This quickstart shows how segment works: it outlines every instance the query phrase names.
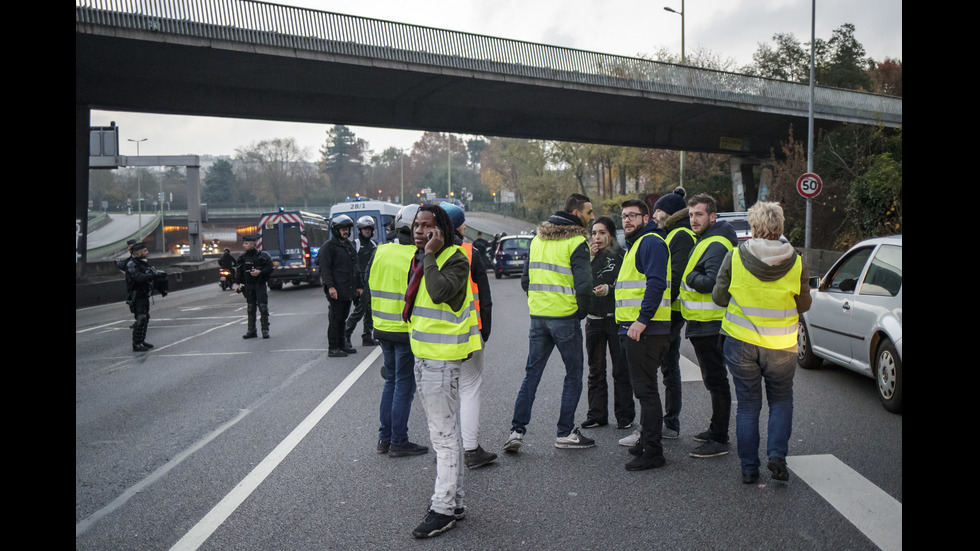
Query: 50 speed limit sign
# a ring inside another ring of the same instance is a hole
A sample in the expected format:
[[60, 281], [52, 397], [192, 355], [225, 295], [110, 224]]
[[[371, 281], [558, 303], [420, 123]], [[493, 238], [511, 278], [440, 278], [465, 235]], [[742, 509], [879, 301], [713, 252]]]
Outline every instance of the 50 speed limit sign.
[[822, 189], [822, 181], [818, 175], [814, 173], [805, 173], [797, 180], [797, 189], [801, 196], [809, 199], [818, 195]]

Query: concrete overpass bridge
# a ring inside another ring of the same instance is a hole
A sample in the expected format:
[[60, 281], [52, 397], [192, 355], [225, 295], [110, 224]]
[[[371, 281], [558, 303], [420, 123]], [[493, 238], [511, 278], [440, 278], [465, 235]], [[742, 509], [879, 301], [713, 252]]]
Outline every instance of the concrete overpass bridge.
[[[789, 126], [806, 129], [810, 95], [805, 85], [598, 53], [264, 3], [235, 0], [76, 0], [76, 212], [80, 217], [87, 203], [89, 109], [117, 110], [384, 127], [724, 153], [746, 158], [767, 157], [770, 149], [787, 136]], [[818, 86], [815, 93], [814, 114], [816, 129], [830, 129], [845, 122], [899, 127], [902, 123], [902, 99]]]

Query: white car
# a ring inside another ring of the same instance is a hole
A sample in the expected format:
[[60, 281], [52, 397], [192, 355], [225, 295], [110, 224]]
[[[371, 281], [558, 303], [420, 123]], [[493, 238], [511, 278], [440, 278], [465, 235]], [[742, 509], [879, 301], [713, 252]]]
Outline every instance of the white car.
[[798, 364], [805, 369], [817, 368], [827, 360], [868, 376], [876, 380], [880, 402], [889, 411], [899, 414], [902, 410], [903, 386], [902, 353], [902, 235], [864, 240], [857, 244], [838, 260], [823, 278], [811, 278], [812, 307], [801, 317], [798, 335]]

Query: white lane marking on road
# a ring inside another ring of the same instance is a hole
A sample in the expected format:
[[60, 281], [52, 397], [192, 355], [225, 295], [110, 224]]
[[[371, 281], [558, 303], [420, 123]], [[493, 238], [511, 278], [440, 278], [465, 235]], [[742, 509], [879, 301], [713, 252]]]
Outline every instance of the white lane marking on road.
[[131, 498], [158, 480], [192, 454], [241, 420], [250, 412], [246, 409], [240, 411], [236, 417], [219, 427], [160, 467], [136, 484], [129, 488], [107, 505], [76, 524], [76, 538], [89, 529], [91, 525], [123, 505]]
[[872, 483], [834, 456], [828, 455], [793, 456], [787, 457], [787, 464], [793, 472], [827, 501], [883, 551], [900, 551], [902, 547], [902, 504]]
[[370, 367], [381, 352], [380, 347], [374, 349], [361, 364], [342, 381], [305, 419], [228, 494], [183, 537], [172, 547], [170, 551], [190, 551], [198, 549], [213, 533], [289, 454], [353, 385], [362, 374]]
[[79, 334], [112, 326], [123, 322], [123, 319], [118, 321], [112, 322], [105, 324], [85, 329], [76, 330], [76, 334]]
[[702, 381], [702, 375], [698, 364], [681, 355], [680, 358], [680, 364], [681, 378], [682, 382], [695, 381]]

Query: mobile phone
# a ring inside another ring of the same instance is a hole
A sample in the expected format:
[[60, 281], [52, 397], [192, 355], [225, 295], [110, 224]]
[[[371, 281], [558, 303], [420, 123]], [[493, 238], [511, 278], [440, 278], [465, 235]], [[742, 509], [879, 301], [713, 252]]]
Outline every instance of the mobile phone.
[[433, 237], [433, 232], [429, 232], [427, 235], [427, 237], [430, 241]]

